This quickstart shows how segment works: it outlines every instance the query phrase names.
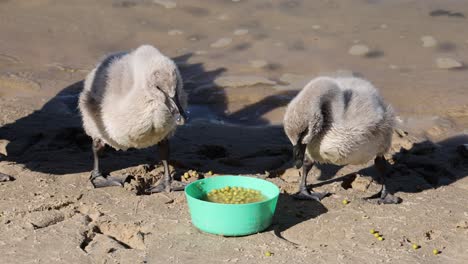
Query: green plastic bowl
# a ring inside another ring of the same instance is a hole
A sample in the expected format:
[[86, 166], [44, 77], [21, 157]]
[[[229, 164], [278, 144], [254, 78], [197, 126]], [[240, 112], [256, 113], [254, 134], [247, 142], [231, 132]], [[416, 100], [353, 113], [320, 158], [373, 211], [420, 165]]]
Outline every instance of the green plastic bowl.
[[[275, 210], [279, 194], [279, 188], [271, 182], [256, 178], [240, 176], [217, 176], [209, 178], [198, 180], [190, 184], [185, 188], [185, 192], [192, 221], [195, 227], [203, 231], [208, 233], [226, 236], [241, 236], [261, 232], [270, 226]], [[225, 204], [209, 202], [202, 200], [206, 193], [214, 189], [225, 187], [225, 186], [250, 188], [261, 191], [267, 198], [265, 201], [243, 204]]]

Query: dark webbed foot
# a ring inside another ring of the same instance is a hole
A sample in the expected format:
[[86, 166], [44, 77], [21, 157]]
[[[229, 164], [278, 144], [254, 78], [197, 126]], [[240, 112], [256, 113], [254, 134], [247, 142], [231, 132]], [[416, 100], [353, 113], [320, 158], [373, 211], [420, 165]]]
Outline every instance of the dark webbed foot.
[[104, 177], [100, 172], [92, 171], [91, 175], [90, 180], [93, 185], [94, 188], [101, 188], [105, 187], [118, 186], [122, 187], [124, 182], [125, 181], [111, 176]]
[[166, 180], [161, 180], [159, 183], [154, 185], [147, 189], [146, 188], [146, 193], [150, 194], [153, 193], [167, 192], [176, 191], [183, 191], [185, 188], [187, 184], [179, 181], [173, 180], [169, 182], [165, 181]]
[[369, 197], [364, 198], [365, 200], [370, 201], [375, 201], [379, 204], [398, 204], [402, 202], [402, 200], [401, 198], [387, 192], [380, 191], [380, 192]]
[[329, 193], [325, 192], [321, 193], [317, 192], [311, 192], [305, 189], [304, 189], [293, 195], [294, 198], [300, 200], [315, 200], [319, 202], [325, 197], [329, 195]]
[[369, 200], [373, 200], [377, 199], [377, 203], [380, 204], [397, 204], [402, 202], [402, 199], [392, 194], [387, 190], [386, 181], [388, 170], [387, 168], [388, 166], [387, 162], [383, 156], [377, 156], [374, 161], [375, 166], [377, 170], [378, 170], [380, 175], [380, 179], [382, 183], [382, 189], [376, 194], [366, 198], [364, 199]]
[[2, 182], [13, 181], [14, 179], [13, 177], [2, 173], [0, 173], [0, 182]]

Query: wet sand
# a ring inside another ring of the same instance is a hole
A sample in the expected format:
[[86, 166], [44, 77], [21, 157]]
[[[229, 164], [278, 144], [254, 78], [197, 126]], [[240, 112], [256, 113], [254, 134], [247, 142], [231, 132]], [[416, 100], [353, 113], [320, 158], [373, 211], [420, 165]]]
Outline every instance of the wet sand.
[[[0, 183], [0, 263], [201, 263], [287, 263], [317, 262], [322, 263], [374, 263], [378, 262], [463, 263], [468, 257], [468, 212], [465, 203], [468, 192], [468, 165], [466, 157], [456, 151], [459, 144], [468, 143], [468, 36], [468, 6], [466, 1], [227, 1], [157, 1], [143, 0], [85, 1], [20, 1], [0, 0], [0, 147], [1, 153], [0, 172], [12, 175], [16, 181]], [[130, 173], [137, 178], [123, 188], [91, 189], [87, 182], [91, 165], [90, 141], [82, 131], [76, 108], [76, 98], [86, 74], [107, 53], [134, 48], [144, 43], [152, 44], [176, 61], [182, 73], [189, 96], [192, 121], [179, 129], [171, 141], [176, 176], [192, 168], [202, 173], [212, 170], [218, 174], [247, 174], [268, 179], [282, 188], [282, 194], [273, 226], [267, 231], [249, 237], [231, 238], [202, 234], [191, 225], [183, 194], [139, 195], [142, 188], [161, 176], [155, 148], [122, 152], [107, 150], [103, 166], [113, 174]], [[308, 179], [317, 190], [333, 192], [322, 204], [293, 200], [290, 195], [297, 189], [298, 173], [291, 169], [291, 147], [280, 126], [286, 104], [309, 79], [322, 74], [352, 74], [365, 77], [374, 83], [399, 116], [400, 134], [395, 133], [393, 147], [388, 156], [392, 163], [391, 186], [404, 201], [401, 205], [380, 206], [361, 200], [378, 189], [372, 164], [345, 167], [321, 166]], [[381, 231], [386, 239], [379, 242], [368, 233], [372, 227]], [[435, 247], [443, 252], [438, 257], [430, 253]], [[414, 251], [410, 243], [420, 243], [421, 249]], [[352, 201], [348, 206], [340, 203], [344, 198]], [[263, 256], [265, 251], [274, 252], [272, 257]]]

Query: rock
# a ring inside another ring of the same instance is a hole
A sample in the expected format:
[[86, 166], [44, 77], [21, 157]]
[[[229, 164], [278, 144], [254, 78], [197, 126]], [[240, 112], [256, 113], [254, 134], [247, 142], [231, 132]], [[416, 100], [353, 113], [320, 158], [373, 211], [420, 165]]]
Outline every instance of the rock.
[[9, 140], [4, 139], [0, 139], [0, 154], [5, 155], [3, 156], [8, 156], [8, 154], [7, 147], [10, 142]]
[[218, 40], [210, 45], [210, 47], [215, 48], [222, 48], [228, 46], [232, 41], [232, 39], [230, 38], [222, 38]]
[[277, 83], [264, 77], [258, 76], [253, 76], [245, 75], [243, 76], [228, 76], [217, 78], [214, 82], [217, 86], [224, 87], [233, 87], [252, 86], [260, 84], [267, 85], [274, 85]]
[[420, 38], [423, 43], [423, 47], [433, 47], [437, 45], [437, 40], [432, 36], [424, 36]]
[[356, 45], [354, 45], [350, 48], [348, 52], [350, 55], [357, 56], [364, 56], [368, 54], [370, 50], [370, 48], [368, 46], [360, 44]]
[[285, 170], [280, 176], [281, 179], [288, 183], [296, 183], [298, 182], [300, 177], [299, 174], [299, 170], [294, 168], [289, 168]]
[[465, 144], [458, 146], [457, 149], [458, 152], [462, 157], [467, 158], [468, 158], [468, 144]]
[[355, 190], [361, 191], [364, 192], [367, 190], [372, 182], [372, 180], [366, 177], [363, 177], [360, 175], [358, 173], [355, 179], [351, 184], [351, 187]]
[[251, 60], [253, 61], [249, 61], [250, 65], [254, 68], [262, 68], [269, 64], [266, 61], [262, 60]]
[[468, 222], [467, 220], [463, 220], [461, 221], [456, 224], [456, 228], [464, 229], [468, 229]]
[[237, 36], [245, 35], [249, 33], [249, 30], [247, 29], [236, 29], [233, 34]]
[[93, 237], [91, 242], [86, 246], [85, 251], [90, 254], [100, 256], [105, 256], [109, 253], [119, 250], [127, 249], [122, 245], [122, 244], [108, 236], [102, 234], [96, 233], [94, 233], [94, 237]]
[[438, 68], [443, 69], [454, 69], [463, 67], [463, 64], [460, 62], [452, 58], [446, 57], [441, 57], [436, 59], [436, 64]]
[[15, 180], [15, 178], [9, 175], [8, 175], [1, 173], [0, 174], [0, 182], [4, 182], [11, 181]]
[[169, 30], [168, 33], [168, 35], [172, 36], [179, 35], [183, 34], [183, 31], [176, 29], [172, 29], [174, 30]]
[[168, 9], [171, 9], [176, 7], [177, 6], [176, 2], [169, 0], [153, 0], [153, 3], [158, 4]]
[[100, 224], [99, 228], [103, 234], [108, 235], [124, 243], [132, 248], [143, 250], [146, 248], [144, 241], [144, 235], [140, 230], [140, 226], [135, 224], [129, 223], [121, 224], [123, 223], [117, 223], [107, 222]]
[[58, 210], [49, 210], [47, 211], [36, 211], [29, 214], [26, 218], [26, 222], [31, 224], [34, 228], [35, 229], [44, 228], [58, 223], [66, 219], [64, 213]]

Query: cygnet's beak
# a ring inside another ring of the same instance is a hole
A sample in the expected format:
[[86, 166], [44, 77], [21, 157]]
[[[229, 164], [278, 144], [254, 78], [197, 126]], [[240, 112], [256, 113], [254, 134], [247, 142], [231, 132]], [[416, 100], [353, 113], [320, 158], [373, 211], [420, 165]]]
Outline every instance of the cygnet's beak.
[[304, 161], [304, 157], [306, 148], [306, 145], [301, 143], [297, 143], [299, 144], [293, 146], [293, 156], [295, 167], [298, 169], [302, 167]]
[[176, 95], [174, 98], [171, 98], [176, 106], [178, 112], [175, 116], [177, 125], [181, 125], [185, 124], [186, 120], [188, 120], [187, 114], [186, 113], [182, 106], [180, 104], [177, 94]]

